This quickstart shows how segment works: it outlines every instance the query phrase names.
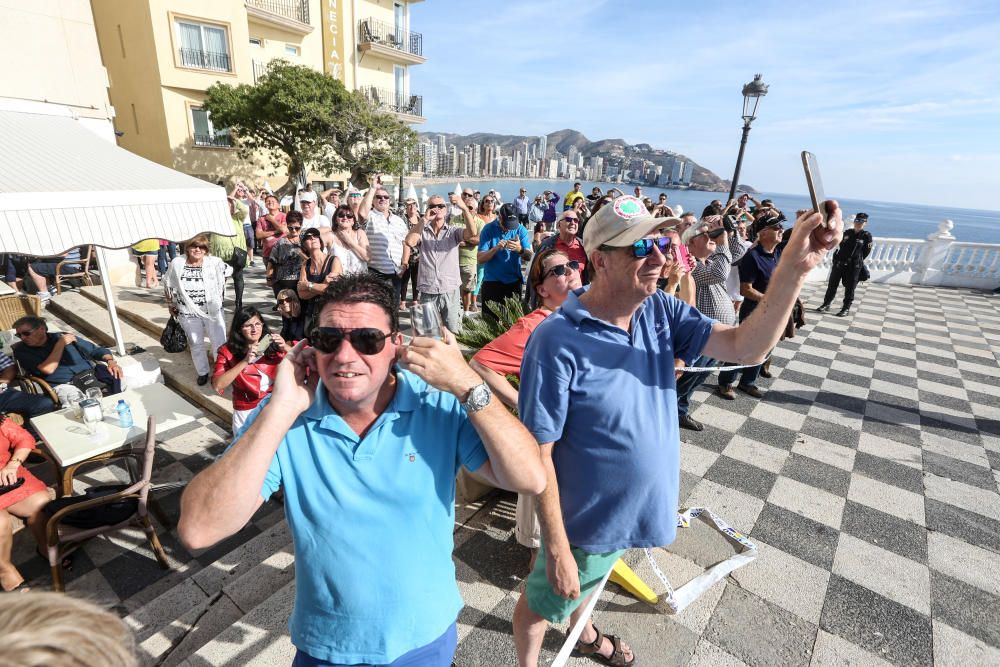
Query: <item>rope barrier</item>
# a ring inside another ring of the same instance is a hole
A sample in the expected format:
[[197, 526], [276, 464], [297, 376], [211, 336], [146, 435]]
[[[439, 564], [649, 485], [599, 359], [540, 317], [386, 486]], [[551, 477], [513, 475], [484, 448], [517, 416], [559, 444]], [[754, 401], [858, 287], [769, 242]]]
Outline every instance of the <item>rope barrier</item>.
[[688, 367], [675, 368], [675, 372], [707, 373], [722, 370], [737, 370], [756, 367], [762, 365], [771, 359], [770, 355], [760, 363], [743, 365], [731, 366], [730, 365], [722, 366]]

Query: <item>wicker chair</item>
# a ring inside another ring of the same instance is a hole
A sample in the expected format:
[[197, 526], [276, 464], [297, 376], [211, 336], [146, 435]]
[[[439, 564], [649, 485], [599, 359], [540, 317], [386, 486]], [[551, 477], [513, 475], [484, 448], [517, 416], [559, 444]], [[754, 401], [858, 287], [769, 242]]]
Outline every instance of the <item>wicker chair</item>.
[[[93, 280], [90, 273], [93, 256], [93, 246], [87, 245], [81, 247], [81, 255], [79, 260], [64, 260], [59, 262], [56, 266], [54, 282], [56, 287], [57, 293], [61, 293], [63, 281], [70, 279], [79, 279], [88, 286], [93, 286]], [[69, 267], [78, 267], [80, 270], [74, 270]]]

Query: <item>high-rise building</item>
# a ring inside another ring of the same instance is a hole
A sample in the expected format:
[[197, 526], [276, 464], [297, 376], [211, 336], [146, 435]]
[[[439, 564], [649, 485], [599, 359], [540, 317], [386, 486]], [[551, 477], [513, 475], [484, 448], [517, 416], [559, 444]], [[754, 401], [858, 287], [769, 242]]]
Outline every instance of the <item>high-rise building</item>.
[[570, 164], [576, 164], [579, 153], [578, 149], [574, 146], [570, 146], [569, 151], [568, 149], [567, 159]]
[[548, 163], [548, 170], [544, 177], [554, 179], [559, 177], [559, 160], [551, 159], [547, 161]]
[[472, 144], [471, 161], [471, 171], [473, 176], [480, 176], [484, 174], [482, 159], [482, 144]]
[[680, 184], [685, 167], [685, 161], [679, 159], [674, 162], [670, 177], [670, 184]]
[[694, 166], [692, 162], [687, 161], [684, 166], [683, 173], [681, 179], [681, 183], [685, 185], [690, 185], [692, 180]]
[[547, 136], [543, 135], [538, 138], [538, 158], [543, 160], [546, 158], [547, 148]]
[[442, 133], [437, 136], [437, 149], [440, 154], [444, 154], [447, 153], [447, 149], [446, 138]]
[[458, 150], [456, 145], [453, 144], [449, 146], [449, 158], [448, 171], [450, 175], [457, 175], [459, 172], [458, 166], [459, 168]]
[[603, 158], [599, 156], [592, 156], [590, 159], [590, 171], [591, 169], [590, 179], [595, 180], [600, 180], [603, 175]]

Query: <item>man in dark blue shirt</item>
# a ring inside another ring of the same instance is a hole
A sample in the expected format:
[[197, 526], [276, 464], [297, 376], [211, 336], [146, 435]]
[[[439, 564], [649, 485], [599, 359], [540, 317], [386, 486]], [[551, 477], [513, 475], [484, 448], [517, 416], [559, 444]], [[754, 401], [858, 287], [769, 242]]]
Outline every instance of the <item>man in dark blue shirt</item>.
[[[753, 225], [758, 243], [748, 251], [739, 264], [740, 286], [741, 294], [744, 298], [740, 310], [740, 322], [744, 321], [755, 309], [764, 296], [781, 254], [777, 247], [782, 240], [783, 230], [782, 222], [774, 217], [763, 217]], [[737, 388], [755, 398], [761, 398], [763, 394], [755, 383], [761, 371], [761, 365], [743, 369]], [[732, 386], [738, 371], [723, 371], [719, 373], [717, 395], [728, 400], [736, 400]]]

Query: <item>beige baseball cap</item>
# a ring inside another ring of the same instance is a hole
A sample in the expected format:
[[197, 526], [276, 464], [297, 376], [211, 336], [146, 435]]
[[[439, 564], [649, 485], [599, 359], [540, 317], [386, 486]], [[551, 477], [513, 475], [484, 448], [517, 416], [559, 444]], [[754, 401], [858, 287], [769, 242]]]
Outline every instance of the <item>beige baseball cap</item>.
[[584, 231], [583, 242], [585, 250], [589, 253], [603, 245], [618, 247], [626, 247], [662, 228], [670, 228], [681, 222], [680, 218], [674, 217], [658, 218], [651, 215], [640, 199], [626, 194], [617, 198], [603, 207], [588, 220]]

